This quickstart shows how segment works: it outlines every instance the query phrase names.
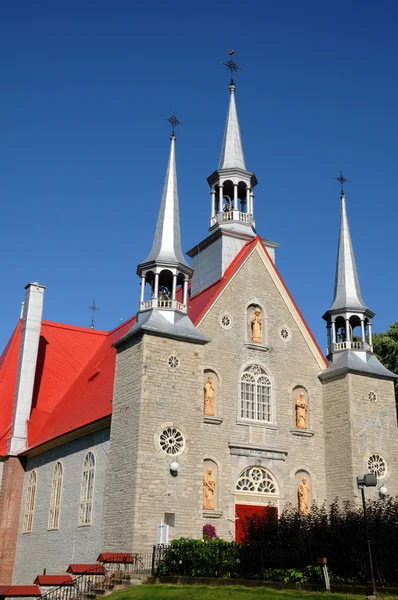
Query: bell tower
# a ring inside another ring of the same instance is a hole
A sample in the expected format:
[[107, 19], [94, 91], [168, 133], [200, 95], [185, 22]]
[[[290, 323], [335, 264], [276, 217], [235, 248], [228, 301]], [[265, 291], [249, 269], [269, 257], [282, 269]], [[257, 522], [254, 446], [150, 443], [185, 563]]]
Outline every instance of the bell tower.
[[141, 291], [135, 323], [123, 337], [114, 343], [116, 350], [116, 364], [110, 441], [108, 495], [104, 521], [104, 548], [116, 552], [150, 551], [156, 541], [156, 524], [160, 527], [167, 523], [170, 539], [177, 537], [201, 537], [203, 524], [202, 480], [203, 476], [203, 346], [210, 340], [197, 330], [188, 315], [188, 280], [193, 272], [183, 257], [181, 246], [175, 156], [175, 126], [179, 123], [174, 115], [170, 120], [173, 127], [168, 164], [152, 247], [146, 259], [138, 265], [137, 272], [141, 279]]
[[372, 320], [374, 313], [368, 309], [362, 298], [347, 217], [346, 198], [343, 187], [346, 180], [341, 173], [339, 179], [341, 186], [340, 201], [341, 209], [340, 226], [333, 303], [323, 316], [327, 323], [329, 367], [319, 375], [323, 385], [323, 391], [327, 495], [329, 503], [337, 496], [341, 500], [356, 498], [360, 501], [355, 477], [374, 472], [378, 478], [378, 488], [369, 488], [368, 494], [373, 494], [376, 500], [382, 486], [387, 486], [389, 493], [395, 495], [398, 491], [398, 437], [394, 387], [393, 383], [397, 376], [384, 367], [373, 353], [372, 338]]
[[[235, 99], [236, 89], [234, 74], [241, 68], [230, 58], [224, 65], [230, 70], [229, 103], [218, 167], [207, 179], [210, 189], [211, 199], [209, 225], [209, 236], [189, 251], [188, 255], [192, 258], [193, 275], [190, 296], [194, 296], [222, 277], [226, 269], [245, 244], [256, 236], [254, 213], [254, 188], [258, 183], [255, 174], [247, 170], [244, 155]], [[278, 244], [267, 240], [263, 241], [273, 261], [274, 252]]]
[[225, 64], [231, 72], [231, 76], [229, 88], [230, 98], [218, 169], [211, 174], [207, 180], [211, 190], [211, 211], [209, 227], [210, 232], [219, 228], [242, 233], [246, 235], [255, 235], [254, 209], [254, 188], [257, 183], [257, 179], [254, 173], [249, 172], [246, 168], [235, 99], [236, 86], [233, 76], [239, 68], [232, 59]]

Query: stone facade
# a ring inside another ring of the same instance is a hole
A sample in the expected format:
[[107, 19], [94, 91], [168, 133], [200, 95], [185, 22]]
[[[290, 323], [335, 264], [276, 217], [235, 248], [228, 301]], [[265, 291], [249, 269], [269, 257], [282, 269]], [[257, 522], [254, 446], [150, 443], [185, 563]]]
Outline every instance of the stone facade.
[[[214, 520], [208, 510], [204, 515], [204, 522], [210, 522], [216, 526], [218, 534], [227, 539], [233, 539], [235, 515], [235, 486], [241, 470], [256, 464], [265, 467], [274, 476], [279, 488], [278, 500], [281, 509], [286, 502], [296, 503], [297, 492], [296, 473], [302, 470], [306, 471], [311, 482], [312, 497], [322, 501], [326, 492], [324, 476], [325, 460], [324, 448], [322, 386], [318, 378], [320, 370], [319, 364], [297, 324], [274, 281], [264, 263], [268, 258], [255, 250], [239, 270], [199, 325], [198, 329], [213, 339], [204, 349], [204, 369], [214, 369], [219, 375], [221, 384], [218, 414], [222, 419], [221, 423], [205, 422], [203, 459], [213, 459], [218, 465], [218, 505], [223, 513]], [[272, 397], [274, 417], [270, 424], [241, 419], [239, 414], [240, 400], [240, 378], [243, 371], [248, 365], [261, 365], [266, 371], [272, 380]], [[262, 308], [262, 319], [267, 314], [268, 338], [268, 349], [249, 343], [247, 307], [254, 303]], [[296, 429], [292, 398], [292, 390], [301, 384], [307, 391], [309, 396], [310, 431], [301, 432]], [[233, 326], [225, 330], [220, 324], [220, 315], [228, 315]], [[281, 331], [284, 327], [289, 329], [290, 339], [286, 342], [281, 336]], [[250, 502], [254, 499], [245, 498]]]
[[[109, 441], [109, 427], [77, 439], [31, 458], [27, 459], [14, 574], [13, 581], [16, 584], [32, 583], [37, 575], [43, 573], [43, 569], [52, 574], [64, 572], [70, 563], [90, 563], [95, 561], [103, 546], [103, 508], [105, 496], [105, 486], [108, 463]], [[78, 521], [83, 464], [87, 451], [93, 451], [96, 460], [92, 522], [90, 526], [79, 526]], [[57, 461], [61, 461], [64, 473], [62, 490], [59, 529], [48, 530], [50, 492], [54, 468]], [[37, 473], [37, 486], [32, 533], [22, 533], [26, 494], [30, 473], [35, 469]]]
[[[381, 477], [392, 495], [398, 494], [398, 481], [392, 474], [398, 468], [398, 436], [394, 389], [393, 382], [363, 375], [348, 373], [324, 382], [325, 430], [327, 497], [330, 502], [337, 496], [341, 499], [360, 498], [356, 483], [356, 477], [368, 472], [368, 460], [373, 455], [380, 455], [386, 463], [386, 473]], [[368, 497], [378, 497], [378, 492], [374, 489], [367, 489]]]
[[[176, 515], [171, 537], [200, 537], [202, 528], [203, 406], [203, 362], [201, 345], [144, 334], [140, 341], [129, 343], [118, 351], [111, 435], [109, 490], [109, 500], [106, 511], [104, 551], [149, 551], [156, 540], [157, 526], [168, 512]], [[161, 433], [169, 427], [175, 427], [184, 435], [185, 450], [175, 458], [181, 465], [175, 478], [170, 472], [170, 464], [174, 457], [162, 451], [159, 441]], [[179, 364], [175, 369], [169, 365], [169, 358], [174, 356], [178, 358]]]

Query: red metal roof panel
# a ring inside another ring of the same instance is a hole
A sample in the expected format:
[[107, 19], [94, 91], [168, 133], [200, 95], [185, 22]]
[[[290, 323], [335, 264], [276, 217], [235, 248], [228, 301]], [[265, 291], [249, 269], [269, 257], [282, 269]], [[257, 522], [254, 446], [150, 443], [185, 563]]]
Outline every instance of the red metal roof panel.
[[36, 597], [41, 596], [40, 588], [36, 585], [15, 585], [13, 586], [0, 586], [0, 597]]
[[38, 575], [33, 583], [42, 586], [56, 586], [69, 585], [73, 585], [74, 581], [71, 575]]
[[93, 574], [104, 575], [104, 569], [102, 565], [93, 563], [95, 564], [70, 564], [67, 569], [67, 573], [78, 574], [82, 575], [83, 574]]

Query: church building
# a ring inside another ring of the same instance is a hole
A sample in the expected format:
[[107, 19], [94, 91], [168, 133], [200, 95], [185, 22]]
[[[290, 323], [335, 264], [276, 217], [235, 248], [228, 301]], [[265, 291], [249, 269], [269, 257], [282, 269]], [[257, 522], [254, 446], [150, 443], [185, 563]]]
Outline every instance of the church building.
[[383, 484], [393, 496], [398, 493], [398, 438], [393, 373], [384, 368], [372, 352], [372, 320], [374, 315], [362, 298], [347, 218], [345, 194], [342, 187], [340, 199], [341, 217], [333, 301], [323, 316], [327, 325], [327, 357], [322, 353], [276, 267], [277, 244], [261, 237], [262, 223], [255, 223], [255, 174], [246, 168], [235, 100], [236, 86], [231, 78], [228, 110], [219, 165], [208, 178], [211, 199], [207, 236], [184, 255], [181, 246], [176, 167], [176, 139], [173, 126], [167, 170], [152, 246], [137, 268], [137, 312], [131, 319], [109, 332], [46, 321], [42, 314], [46, 287], [36, 282], [26, 284], [23, 313], [0, 359], [0, 584], [29, 584], [44, 571], [63, 574], [70, 563], [92, 563], [101, 552], [150, 552], [154, 544], [182, 537], [201, 538], [204, 524], [213, 524], [220, 538], [241, 541], [244, 516], [269, 511], [280, 513], [288, 502], [296, 506], [305, 517], [314, 502], [359, 499], [356, 476], [376, 472], [379, 486], [366, 492], [376, 499]]

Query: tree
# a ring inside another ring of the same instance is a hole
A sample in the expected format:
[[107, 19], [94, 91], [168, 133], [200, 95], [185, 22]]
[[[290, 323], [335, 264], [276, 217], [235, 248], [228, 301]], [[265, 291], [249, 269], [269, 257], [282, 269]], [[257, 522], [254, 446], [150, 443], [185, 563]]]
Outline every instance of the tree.
[[[373, 350], [380, 362], [389, 370], [398, 375], [398, 321], [390, 326], [385, 333], [373, 334]], [[395, 381], [395, 395], [398, 411], [398, 381]]]

